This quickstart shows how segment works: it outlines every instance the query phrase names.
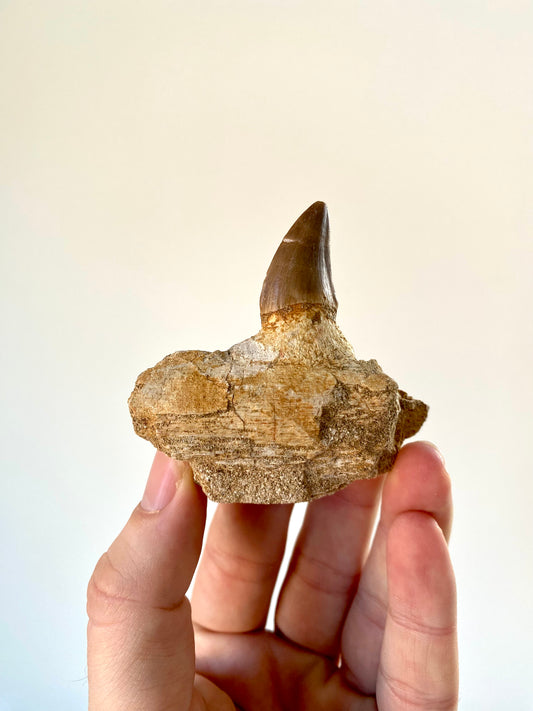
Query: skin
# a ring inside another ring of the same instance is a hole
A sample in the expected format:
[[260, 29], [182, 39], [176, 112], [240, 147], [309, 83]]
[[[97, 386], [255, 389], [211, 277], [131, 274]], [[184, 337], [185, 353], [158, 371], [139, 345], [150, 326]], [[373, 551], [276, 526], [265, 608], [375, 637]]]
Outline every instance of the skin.
[[[98, 562], [88, 588], [89, 711], [267, 711], [309, 709], [335, 711], [451, 711], [457, 708], [458, 684], [455, 581], [447, 547], [452, 515], [450, 481], [438, 450], [428, 443], [413, 443], [403, 447], [390, 474], [378, 479], [355, 482], [340, 492], [309, 504], [276, 607], [276, 631], [265, 631], [265, 623], [285, 545], [291, 506], [218, 505], [202, 551], [206, 502], [202, 491], [193, 483], [190, 467], [157, 453], [145, 496], [116, 540]], [[198, 569], [191, 605], [185, 596], [197, 564]], [[165, 506], [153, 506], [158, 493]]]

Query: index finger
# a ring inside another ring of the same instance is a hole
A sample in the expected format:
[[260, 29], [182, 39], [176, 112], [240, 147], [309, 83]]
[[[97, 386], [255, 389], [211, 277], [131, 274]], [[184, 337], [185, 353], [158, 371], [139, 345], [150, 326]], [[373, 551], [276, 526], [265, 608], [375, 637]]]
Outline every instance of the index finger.
[[287, 532], [292, 506], [287, 504], [264, 505], [252, 504], [218, 504], [213, 518], [198, 568], [192, 596], [192, 613], [194, 623], [212, 631], [221, 632], [248, 632], [263, 627], [266, 622], [272, 594], [284, 553]]

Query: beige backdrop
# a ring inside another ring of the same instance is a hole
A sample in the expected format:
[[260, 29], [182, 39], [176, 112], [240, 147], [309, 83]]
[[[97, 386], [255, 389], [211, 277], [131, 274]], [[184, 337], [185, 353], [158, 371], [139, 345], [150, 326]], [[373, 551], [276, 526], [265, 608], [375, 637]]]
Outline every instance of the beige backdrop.
[[140, 497], [152, 454], [151, 446], [133, 435], [125, 402], [139, 372], [173, 350], [225, 348], [255, 332], [259, 324], [257, 302], [264, 273], [281, 237], [299, 213], [315, 200], [326, 200], [331, 215], [333, 272], [340, 305], [338, 322], [361, 358], [375, 357], [407, 390], [431, 403], [430, 417], [421, 434], [441, 446], [454, 481], [456, 520], [452, 548], [459, 588], [462, 711], [531, 710], [532, 608], [531, 520], [532, 362], [532, 228], [533, 6], [524, 0], [374, 1], [236, 0], [225, 2], [0, 0], [0, 203], [2, 318], [2, 479], [0, 621], [0, 711], [82, 709], [86, 707], [84, 594], [92, 567]]

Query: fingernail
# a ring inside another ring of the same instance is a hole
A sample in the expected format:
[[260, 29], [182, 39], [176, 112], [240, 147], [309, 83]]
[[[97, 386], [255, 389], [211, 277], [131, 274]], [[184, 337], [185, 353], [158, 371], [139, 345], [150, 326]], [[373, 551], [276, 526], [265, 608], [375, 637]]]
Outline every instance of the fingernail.
[[148, 512], [158, 512], [165, 508], [171, 501], [181, 480], [181, 475], [175, 461], [158, 450], [155, 456], [150, 472], [144, 493], [141, 503], [141, 508]]

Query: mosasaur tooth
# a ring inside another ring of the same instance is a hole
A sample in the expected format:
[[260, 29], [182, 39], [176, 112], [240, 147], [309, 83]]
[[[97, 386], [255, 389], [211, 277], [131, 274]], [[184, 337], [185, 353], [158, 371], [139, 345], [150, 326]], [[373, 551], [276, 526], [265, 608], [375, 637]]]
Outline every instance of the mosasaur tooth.
[[357, 479], [379, 476], [390, 468], [404, 439], [413, 436], [423, 424], [428, 408], [423, 402], [409, 398], [375, 361], [357, 361], [352, 348], [335, 324], [337, 302], [331, 276], [328, 211], [324, 202], [316, 202], [299, 217], [282, 241], [267, 272], [260, 298], [261, 329], [256, 335], [224, 351], [177, 351], [140, 375], [128, 402], [136, 432], [169, 456], [190, 461], [195, 479], [211, 499], [222, 502], [283, 503], [306, 501], [335, 492]]
[[329, 218], [327, 208], [324, 202], [314, 202], [297, 220], [283, 239], [277, 250], [265, 277], [260, 299], [260, 313], [263, 320], [271, 313], [295, 304], [315, 304], [326, 307], [334, 318], [337, 311], [337, 301], [332, 281], [329, 244]]

